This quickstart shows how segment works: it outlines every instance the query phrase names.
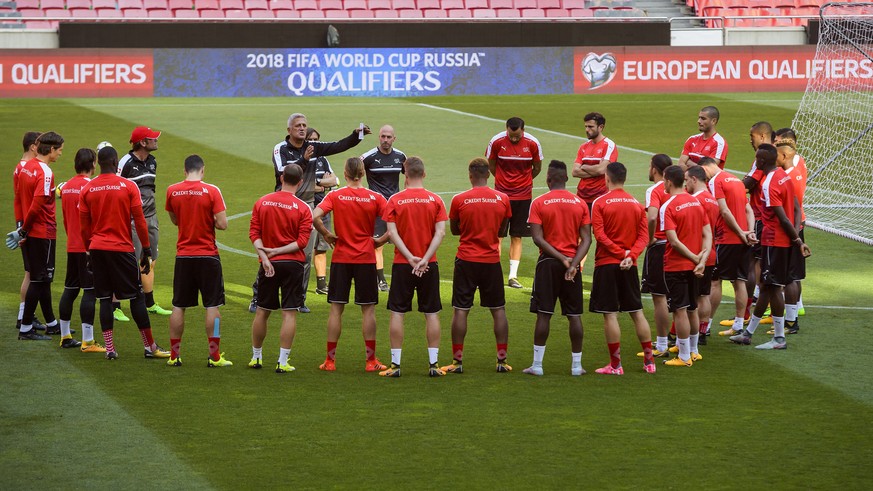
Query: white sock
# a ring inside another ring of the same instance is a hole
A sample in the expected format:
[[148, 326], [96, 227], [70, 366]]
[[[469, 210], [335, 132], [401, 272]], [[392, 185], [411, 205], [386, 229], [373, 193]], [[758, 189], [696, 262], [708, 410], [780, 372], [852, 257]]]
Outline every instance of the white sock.
[[689, 348], [691, 353], [699, 354], [698, 348], [698, 344], [699, 334], [691, 334], [689, 338]]
[[85, 342], [94, 342], [93, 331], [93, 325], [84, 323], [82, 325], [82, 340]]
[[436, 364], [438, 360], [438, 356], [439, 348], [429, 348], [431, 347], [427, 348], [428, 352], [429, 362], [431, 365]]
[[546, 346], [544, 345], [542, 346], [534, 345], [533, 352], [533, 366], [538, 367], [542, 367], [542, 363]]
[[761, 317], [758, 317], [751, 313], [749, 325], [746, 329], [752, 334], [754, 333], [762, 319]]
[[[802, 294], [800, 298], [799, 298], [797, 303], [798, 309], [802, 309], [803, 307]], [[21, 315], [20, 313], [19, 315]]]
[[784, 327], [785, 319], [784, 317], [775, 317], [774, 315], [773, 319], [774, 333], [774, 337], [784, 337], [785, 335]]
[[576, 368], [581, 367], [581, 363], [582, 353], [580, 352], [576, 353], [574, 352], [572, 353], [571, 354], [571, 368]]
[[21, 319], [22, 321], [25, 303], [26, 302], [21, 302], [19, 308], [18, 316], [17, 320], [20, 321]]
[[756, 285], [753, 293], [753, 297], [756, 299], [760, 297], [760, 286], [758, 285]]
[[798, 314], [799, 308], [797, 304], [786, 304], [785, 319], [790, 322], [796, 321]]
[[732, 329], [737, 332], [742, 331], [744, 323], [744, 318], [742, 317], [735, 317]]
[[689, 338], [677, 338], [677, 344], [679, 347], [679, 358], [684, 361], [689, 361], [691, 354], [690, 356]]
[[280, 348], [280, 352], [278, 362], [279, 365], [285, 365], [288, 363], [288, 359], [290, 355], [291, 349], [288, 349]]
[[707, 325], [706, 332], [710, 332], [712, 325], [713, 320], [714, 319], [710, 318], [707, 323]]
[[389, 351], [391, 351], [391, 363], [399, 366], [401, 362], [401, 349], [393, 349], [393, 348]]
[[31, 331], [32, 327], [32, 325], [27, 325], [21, 324], [20, 328], [20, 332], [22, 333], [25, 333]]
[[509, 260], [510, 269], [508, 278], [517, 278], [517, 273], [520, 261], [518, 260], [513, 260]]
[[262, 349], [264, 348], [258, 348], [252, 347], [252, 353], [253, 351], [252, 359], [262, 359]]
[[70, 327], [70, 322], [72, 321], [66, 320], [61, 320], [60, 323], [61, 330], [61, 334], [62, 338], [64, 337], [71, 336]]
[[663, 352], [667, 351], [668, 347], [668, 337], [664, 336], [665, 337], [657, 336], [656, 339], [656, 349], [661, 352]]
[[51, 322], [46, 324], [47, 327], [54, 327], [58, 325], [58, 323], [57, 319], [56, 319]]

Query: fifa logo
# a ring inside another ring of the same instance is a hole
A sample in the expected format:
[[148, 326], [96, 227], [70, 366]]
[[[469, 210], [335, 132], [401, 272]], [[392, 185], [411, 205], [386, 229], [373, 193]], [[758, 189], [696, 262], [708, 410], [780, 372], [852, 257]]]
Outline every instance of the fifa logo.
[[583, 75], [590, 84], [589, 90], [593, 90], [608, 84], [614, 78], [617, 65], [617, 61], [612, 53], [605, 53], [601, 55], [591, 52], [589, 52], [582, 61], [580, 68]]

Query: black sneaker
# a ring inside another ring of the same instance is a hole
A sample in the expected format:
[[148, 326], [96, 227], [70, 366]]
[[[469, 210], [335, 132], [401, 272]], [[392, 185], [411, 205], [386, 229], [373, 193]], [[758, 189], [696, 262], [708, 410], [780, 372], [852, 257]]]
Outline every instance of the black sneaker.
[[112, 360], [116, 360], [118, 357], [118, 355], [116, 351], [107, 351], [105, 355], [106, 359], [112, 361]]
[[77, 348], [81, 346], [81, 342], [71, 337], [67, 338], [63, 338], [60, 343], [60, 348]]
[[389, 284], [384, 280], [380, 280], [378, 284], [378, 287], [379, 291], [384, 292], [388, 292], [390, 288]]
[[32, 324], [33, 329], [40, 331], [42, 331], [46, 330], [46, 325], [39, 321], [38, 317], [34, 317]]
[[19, 340], [51, 340], [50, 336], [39, 334], [36, 329], [32, 329], [26, 332], [19, 332], [18, 337]]
[[700, 333], [698, 337], [698, 345], [706, 345], [707, 343], [706, 334], [704, 333]]
[[794, 323], [790, 325], [786, 322], [785, 330], [785, 334], [798, 334], [800, 329], [799, 322], [795, 321]]
[[676, 335], [672, 333], [668, 333], [668, 347], [672, 347], [676, 345], [676, 339], [677, 339]]
[[56, 326], [46, 326], [45, 333], [47, 335], [59, 335], [61, 334], [61, 330], [59, 325], [54, 325]]
[[322, 285], [324, 286], [317, 286], [315, 290], [315, 293], [319, 295], [327, 295], [328, 291], [328, 286], [326, 285]]

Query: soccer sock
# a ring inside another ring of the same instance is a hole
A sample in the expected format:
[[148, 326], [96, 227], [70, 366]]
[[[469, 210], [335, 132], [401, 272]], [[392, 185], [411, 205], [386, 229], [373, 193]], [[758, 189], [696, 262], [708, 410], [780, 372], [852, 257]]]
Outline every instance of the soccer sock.
[[93, 331], [94, 329], [92, 324], [82, 323], [82, 338], [83, 342], [93, 342], [94, 338]]
[[427, 348], [428, 352], [429, 361], [430, 365], [434, 365], [436, 364], [438, 360], [438, 356], [439, 348], [429, 348], [431, 347]]
[[745, 307], [743, 320], [746, 320], [750, 318], [752, 305], [755, 303], [755, 299], [756, 298], [752, 297], [748, 299]]
[[656, 349], [661, 352], [663, 352], [667, 351], [668, 347], [668, 338], [665, 336], [657, 336], [656, 339]]
[[453, 360], [459, 362], [457, 363], [462, 363], [463, 359], [463, 351], [464, 347], [463, 343], [457, 344], [452, 343]]
[[671, 334], [675, 336], [676, 334], [675, 326], [675, 322], [673, 322], [670, 329], [669, 334]]
[[497, 357], [498, 361], [505, 361], [507, 354], [508, 349], [507, 348], [507, 344], [505, 343], [497, 343]]
[[220, 337], [208, 337], [209, 350], [210, 356], [213, 361], [217, 361], [221, 358], [220, 349]]
[[317, 286], [319, 289], [323, 289], [327, 286], [326, 277], [324, 276], [318, 276], [316, 277], [317, 281]]
[[738, 332], [742, 331], [745, 319], [742, 317], [736, 317], [735, 316], [734, 321], [732, 328], [734, 331]]
[[774, 337], [776, 338], [783, 337], [784, 339], [785, 333], [784, 327], [785, 323], [785, 317], [777, 317], [773, 316]]
[[760, 286], [756, 284], [753, 295], [754, 299], [755, 299], [759, 298], [760, 294]]
[[103, 330], [102, 332], [107, 352], [114, 352], [115, 348], [113, 338], [113, 330]]
[[280, 352], [278, 360], [278, 364], [281, 365], [285, 365], [288, 363], [288, 359], [290, 355], [291, 349], [288, 349], [280, 348]]
[[153, 351], [157, 348], [152, 335], [151, 328], [144, 328], [140, 330], [141, 337], [145, 348], [151, 350], [149, 351]]
[[[801, 295], [798, 300], [797, 305], [798, 309], [803, 309], [803, 306], [802, 295]], [[21, 315], [20, 313], [19, 315]]]
[[513, 260], [509, 260], [510, 269], [508, 278], [517, 278], [517, 273], [520, 261], [518, 260]]
[[328, 341], [327, 344], [327, 352], [326, 356], [328, 360], [335, 360], [335, 356], [336, 352], [337, 342], [332, 342]]
[[116, 302], [112, 302], [112, 307], [114, 313], [114, 310], [122, 308], [121, 307], [121, 302], [119, 301], [114, 301]]
[[571, 355], [571, 361], [572, 359], [571, 366], [572, 368], [576, 368], [581, 367], [581, 362], [582, 354], [581, 352], [575, 353], [577, 352], [572, 352]]
[[258, 360], [262, 359], [262, 349], [264, 348], [256, 348], [252, 347], [252, 359], [258, 359]]
[[180, 353], [181, 339], [179, 338], [170, 338], [171, 359], [177, 359], [180, 357]]
[[608, 343], [608, 348], [610, 359], [610, 366], [613, 368], [617, 368], [621, 366], [620, 345], [620, 341], [615, 343]]
[[677, 338], [677, 344], [679, 347], [679, 358], [684, 361], [690, 360], [690, 356], [689, 338]]
[[19, 329], [19, 330], [21, 333], [25, 333], [31, 331], [32, 329], [32, 324], [28, 324], [26, 325], [22, 323]]
[[799, 309], [798, 304], [786, 304], [785, 315], [785, 320], [791, 323], [795, 322], [797, 318], [797, 314]]
[[46, 327], [54, 327], [58, 325], [58, 323], [57, 319], [56, 319], [49, 322], [45, 323]]
[[366, 356], [368, 361], [376, 359], [376, 342], [375, 338], [370, 340], [365, 340]]
[[61, 334], [62, 338], [66, 337], [71, 336], [70, 327], [70, 322], [72, 321], [66, 320], [61, 320], [60, 322]]
[[644, 364], [648, 365], [654, 363], [654, 359], [652, 349], [652, 341], [646, 342], [641, 342], [641, 346], [643, 350], [644, 358]]
[[401, 362], [401, 355], [402, 349], [395, 349], [393, 348], [390, 350], [391, 354], [391, 359], [392, 365], [400, 366]]
[[20, 303], [17, 321], [21, 321], [23, 316], [24, 310], [25, 302], [20, 302]]
[[147, 308], [150, 308], [155, 305], [154, 295], [152, 290], [152, 292], [145, 292], [145, 303]]
[[689, 338], [689, 348], [691, 353], [695, 353], [695, 354], [699, 353], [698, 348], [698, 342], [700, 334], [691, 334]]
[[699, 334], [705, 336], [708, 330], [709, 326], [709, 322], [704, 321], [699, 323]]
[[757, 317], [753, 313], [750, 318], [749, 326], [745, 329], [751, 334], [755, 334], [754, 333], [760, 323], [762, 319], [761, 317]]
[[384, 269], [377, 269], [377, 277], [380, 282], [386, 282], [386, 279], [384, 273]]
[[542, 346], [534, 345], [533, 350], [533, 366], [538, 367], [542, 367], [542, 363], [546, 346], [544, 345]]

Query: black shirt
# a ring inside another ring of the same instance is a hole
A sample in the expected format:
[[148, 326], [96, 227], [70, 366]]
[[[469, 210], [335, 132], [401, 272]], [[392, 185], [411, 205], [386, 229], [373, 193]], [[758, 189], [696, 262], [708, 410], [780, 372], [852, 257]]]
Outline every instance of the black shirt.
[[275, 191], [281, 190], [280, 177], [285, 166], [294, 163], [301, 166], [303, 170], [303, 177], [296, 193], [297, 197], [311, 206], [313, 205], [316, 170], [316, 166], [309, 165], [309, 161], [303, 158], [308, 146], [315, 148], [311, 159], [341, 153], [361, 143], [356, 129], [350, 135], [343, 139], [335, 142], [305, 141], [299, 149], [290, 144], [290, 135], [285, 137], [285, 140], [275, 145], [273, 153], [273, 160], [276, 183]]
[[129, 153], [121, 158], [118, 164], [117, 175], [135, 182], [139, 188], [143, 204], [143, 213], [147, 218], [156, 214], [155, 197], [156, 162], [155, 158], [151, 153], [144, 161], [138, 159], [131, 149]]
[[365, 168], [368, 185], [371, 190], [378, 192], [383, 195], [386, 199], [399, 192], [399, 175], [404, 172], [404, 164], [406, 160], [406, 155], [401, 151], [395, 148], [387, 155], [381, 152], [378, 148], [374, 148], [363, 155], [362, 158]]

